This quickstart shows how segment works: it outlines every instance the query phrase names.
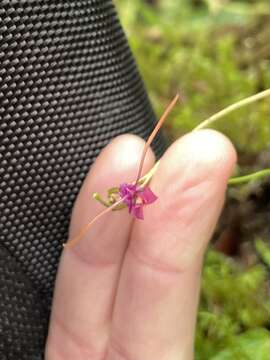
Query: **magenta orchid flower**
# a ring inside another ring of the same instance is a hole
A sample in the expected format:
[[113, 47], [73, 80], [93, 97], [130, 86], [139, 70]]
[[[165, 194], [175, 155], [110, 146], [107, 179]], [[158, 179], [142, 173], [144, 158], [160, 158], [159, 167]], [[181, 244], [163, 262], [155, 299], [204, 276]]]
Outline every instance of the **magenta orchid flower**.
[[169, 105], [160, 119], [146, 142], [140, 162], [136, 180], [132, 183], [122, 183], [119, 187], [115, 187], [108, 190], [108, 200], [103, 200], [98, 193], [94, 193], [92, 196], [107, 208], [95, 217], [81, 230], [77, 236], [70, 240], [63, 246], [67, 247], [71, 246], [78, 242], [81, 238], [88, 230], [94, 222], [111, 210], [120, 210], [127, 207], [130, 214], [132, 214], [135, 218], [143, 220], [144, 218], [143, 211], [143, 207], [156, 201], [158, 197], [153, 193], [149, 186], [146, 185], [147, 181], [145, 182], [141, 179], [142, 169], [146, 155], [151, 143], [165, 120], [167, 116], [174, 106], [179, 98], [178, 93]]
[[144, 219], [143, 212], [143, 207], [148, 204], [150, 204], [156, 201], [158, 197], [156, 196], [148, 186], [142, 187], [135, 184], [130, 184], [124, 183], [119, 186], [119, 192], [120, 196], [123, 200], [123, 201], [128, 207], [129, 213], [134, 214], [132, 215], [138, 219]]

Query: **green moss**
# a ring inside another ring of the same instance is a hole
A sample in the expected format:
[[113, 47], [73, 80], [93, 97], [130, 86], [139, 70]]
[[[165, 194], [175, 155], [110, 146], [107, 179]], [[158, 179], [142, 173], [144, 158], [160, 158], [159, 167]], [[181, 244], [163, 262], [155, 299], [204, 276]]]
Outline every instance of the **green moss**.
[[232, 339], [231, 343], [229, 348], [218, 353], [216, 356], [212, 357], [212, 360], [230, 360], [234, 359], [241, 360], [268, 360], [270, 351], [270, 332], [264, 329], [255, 329], [246, 332], [239, 336]]
[[[268, 86], [270, 82], [268, 40], [270, 36], [270, 26], [261, 14], [270, 14], [270, 5], [268, 1], [249, 2], [245, 1], [229, 1], [225, 2], [216, 0], [198, 1], [199, 6], [192, 5], [193, 1], [176, 0], [157, 1], [158, 6], [150, 6], [141, 0], [117, 0], [121, 20], [126, 30], [131, 47], [134, 53], [156, 111], [159, 116], [175, 93], [180, 90], [183, 95], [184, 103], [175, 110], [167, 127], [172, 139], [176, 138], [181, 134], [191, 130], [197, 124], [217, 111], [240, 99], [253, 94]], [[270, 136], [269, 102], [265, 101], [241, 110], [220, 121], [217, 127], [231, 138], [239, 150], [247, 152], [257, 152], [265, 147]], [[262, 55], [258, 60], [255, 52]], [[256, 136], [253, 135], [256, 128]]]
[[[264, 341], [265, 332], [262, 329], [270, 324], [270, 302], [267, 291], [267, 272], [264, 266], [256, 264], [250, 267], [244, 267], [238, 264], [234, 261], [215, 251], [211, 250], [207, 254], [203, 273], [200, 310], [199, 309], [196, 343], [196, 359], [211, 359], [222, 351], [233, 349], [239, 341], [240, 342], [247, 332], [252, 330], [254, 334], [258, 333], [256, 339], [260, 340], [261, 333]], [[255, 359], [262, 359], [260, 357], [254, 358]]]

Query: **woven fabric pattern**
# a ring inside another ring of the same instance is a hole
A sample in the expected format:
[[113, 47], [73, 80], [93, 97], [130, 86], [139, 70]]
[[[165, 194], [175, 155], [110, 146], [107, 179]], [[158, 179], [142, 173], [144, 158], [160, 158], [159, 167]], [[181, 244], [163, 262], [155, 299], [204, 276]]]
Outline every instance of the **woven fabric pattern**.
[[22, 359], [35, 360], [41, 359], [46, 335], [46, 328], [47, 320], [44, 315], [46, 312], [42, 297], [34, 290], [31, 283], [23, 273], [20, 266], [14, 260], [10, 254], [4, 249], [0, 247], [0, 283], [1, 287], [0, 304], [0, 360], [18, 360]]
[[[1, 0], [0, 5], [0, 251], [9, 255], [1, 257], [0, 268], [0, 310], [0, 320], [7, 324], [0, 328], [0, 359], [36, 359], [42, 349], [37, 352], [34, 344], [41, 344], [44, 338], [55, 276], [62, 245], [67, 240], [67, 230], [73, 203], [85, 176], [95, 158], [110, 139], [122, 133], [131, 132], [146, 138], [153, 127], [155, 118], [111, 1], [107, 0]], [[34, 342], [27, 348], [33, 350], [31, 354], [12, 355], [24, 348], [22, 341], [31, 342], [32, 337]], [[158, 155], [164, 150], [163, 138], [158, 136], [153, 146]], [[7, 307], [9, 300], [2, 295], [3, 288], [17, 294]], [[25, 333], [24, 341], [20, 336], [13, 336], [15, 327], [20, 327], [20, 334]], [[28, 310], [32, 305], [32, 314], [22, 306], [22, 298], [27, 304]], [[41, 299], [46, 303], [42, 306], [32, 299]], [[6, 331], [10, 334], [10, 342], [6, 341]], [[14, 351], [8, 355], [11, 341]], [[23, 298], [26, 290], [29, 298]], [[20, 276], [20, 285], [15, 281]], [[35, 340], [34, 331], [39, 339]], [[10, 321], [17, 318], [18, 322]]]

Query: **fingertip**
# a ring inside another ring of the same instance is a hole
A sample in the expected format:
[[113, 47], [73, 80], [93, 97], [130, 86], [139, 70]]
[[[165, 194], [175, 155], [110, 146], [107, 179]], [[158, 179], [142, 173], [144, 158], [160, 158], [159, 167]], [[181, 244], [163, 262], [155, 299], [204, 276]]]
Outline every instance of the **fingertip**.
[[[194, 172], [199, 174], [203, 177], [207, 177], [209, 178], [217, 176], [227, 181], [235, 166], [237, 155], [234, 146], [228, 138], [219, 132], [211, 129], [205, 129], [192, 132], [184, 136], [178, 140], [168, 149], [163, 158], [163, 164], [167, 169], [169, 173], [174, 168], [177, 172], [177, 167], [180, 167], [180, 170], [184, 168], [191, 168]], [[162, 173], [166, 173], [166, 169], [163, 169]]]
[[[124, 134], [116, 137], [105, 147], [98, 157], [96, 162], [93, 167], [96, 170], [97, 167], [102, 167], [106, 166], [118, 173], [121, 172], [129, 171], [129, 169], [133, 169], [134, 177], [145, 145], [145, 141], [137, 135], [129, 134]], [[152, 165], [155, 161], [155, 155], [150, 147], [146, 156], [144, 169], [145, 169]], [[125, 173], [122, 174], [125, 176]]]
[[237, 158], [237, 154], [235, 149], [233, 145], [229, 139], [223, 134], [215, 130], [209, 129], [203, 129], [192, 133], [189, 140], [192, 148], [196, 150], [196, 143], [198, 149], [200, 161], [204, 164], [204, 166], [210, 170], [216, 170], [220, 171], [224, 170], [224, 175], [228, 177], [234, 169]]

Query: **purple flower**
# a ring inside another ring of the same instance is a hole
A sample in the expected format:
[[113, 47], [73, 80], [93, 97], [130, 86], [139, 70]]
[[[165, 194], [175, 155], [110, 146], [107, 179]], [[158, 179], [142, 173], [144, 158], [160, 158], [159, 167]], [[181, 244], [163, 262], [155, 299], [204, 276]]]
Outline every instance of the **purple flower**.
[[136, 218], [140, 219], [144, 219], [143, 212], [143, 206], [153, 203], [157, 198], [157, 197], [148, 186], [142, 187], [138, 185], [124, 183], [120, 185], [119, 189], [119, 193], [124, 203], [128, 206], [129, 212], [133, 214]]

